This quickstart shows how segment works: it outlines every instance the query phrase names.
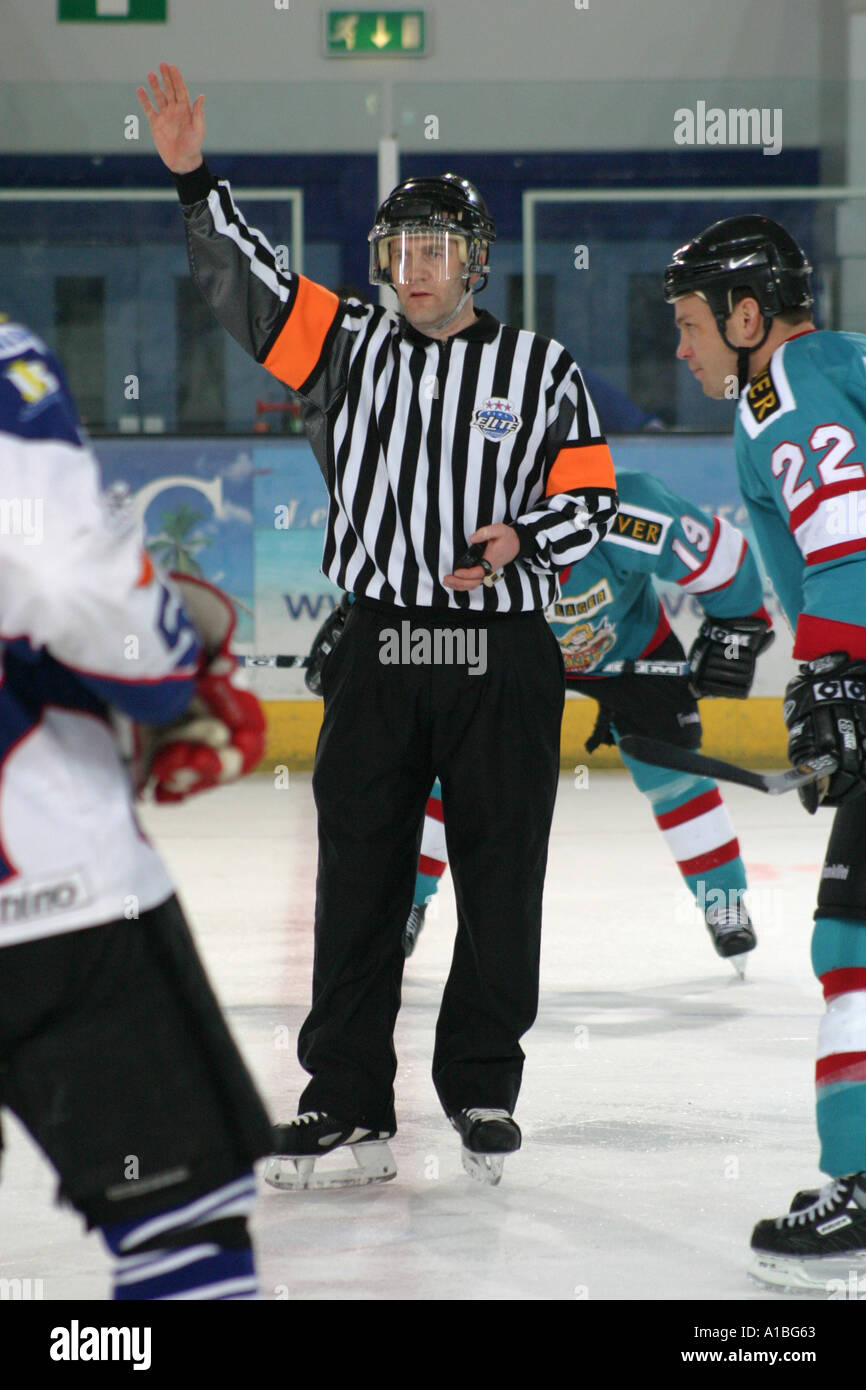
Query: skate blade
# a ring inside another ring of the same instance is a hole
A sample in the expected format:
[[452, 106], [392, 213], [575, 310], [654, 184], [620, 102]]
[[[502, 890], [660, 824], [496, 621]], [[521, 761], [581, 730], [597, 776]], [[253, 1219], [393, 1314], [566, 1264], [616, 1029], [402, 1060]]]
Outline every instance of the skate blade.
[[504, 1165], [505, 1154], [488, 1154], [472, 1152], [464, 1147], [461, 1152], [464, 1169], [471, 1178], [486, 1185], [498, 1185], [501, 1179]]
[[278, 1190], [292, 1191], [364, 1186], [388, 1181], [396, 1177], [396, 1166], [388, 1144], [383, 1141], [362, 1144], [341, 1146], [334, 1152], [341, 1155], [344, 1148], [355, 1158], [355, 1168], [316, 1168], [317, 1161], [320, 1164], [331, 1155], [296, 1157], [276, 1155], [268, 1159], [264, 1172], [264, 1182]]
[[789, 1293], [819, 1293], [830, 1299], [862, 1298], [861, 1280], [866, 1273], [866, 1252], [831, 1257], [817, 1256], [813, 1258], [776, 1256], [765, 1253], [754, 1253], [748, 1273], [753, 1280]]
[[740, 979], [744, 981], [746, 974], [746, 966], [749, 957], [748, 954], [729, 956], [727, 959]]

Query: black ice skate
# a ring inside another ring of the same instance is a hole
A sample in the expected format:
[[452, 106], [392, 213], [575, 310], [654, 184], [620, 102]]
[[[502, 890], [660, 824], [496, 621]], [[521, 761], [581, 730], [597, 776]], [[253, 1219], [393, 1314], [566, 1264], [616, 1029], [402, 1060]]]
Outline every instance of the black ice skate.
[[789, 1207], [789, 1213], [798, 1212], [814, 1204], [827, 1193], [835, 1184], [831, 1182], [820, 1188], [802, 1189], [797, 1192], [791, 1200]]
[[[267, 1161], [263, 1179], [270, 1185], [283, 1190], [304, 1190], [365, 1185], [388, 1180], [396, 1176], [396, 1167], [387, 1141], [391, 1134], [357, 1127], [321, 1112], [305, 1112], [286, 1124], [274, 1125], [273, 1130], [274, 1156]], [[328, 1166], [317, 1170], [316, 1163], [339, 1148], [345, 1148], [354, 1158], [355, 1167]]]
[[521, 1131], [508, 1112], [503, 1109], [471, 1108], [462, 1110], [450, 1116], [450, 1122], [459, 1133], [463, 1142], [462, 1160], [465, 1171], [474, 1179], [492, 1185], [498, 1184], [502, 1175], [505, 1155], [519, 1149], [521, 1145]]
[[427, 904], [413, 905], [403, 932], [402, 942], [404, 953], [407, 958], [412, 955], [424, 923]]
[[[835, 1180], [816, 1193], [805, 1190], [796, 1194], [790, 1211], [785, 1217], [758, 1222], [751, 1240], [753, 1259], [748, 1272], [763, 1283], [791, 1290], [817, 1289], [829, 1294], [831, 1285], [840, 1282], [847, 1286], [853, 1276], [866, 1275], [866, 1173], [855, 1173]], [[810, 1204], [794, 1206], [814, 1195], [816, 1200]]]
[[708, 906], [705, 912], [705, 920], [718, 956], [729, 960], [742, 979], [745, 975], [745, 956], [757, 946], [757, 937], [745, 906], [739, 899], [734, 905]]

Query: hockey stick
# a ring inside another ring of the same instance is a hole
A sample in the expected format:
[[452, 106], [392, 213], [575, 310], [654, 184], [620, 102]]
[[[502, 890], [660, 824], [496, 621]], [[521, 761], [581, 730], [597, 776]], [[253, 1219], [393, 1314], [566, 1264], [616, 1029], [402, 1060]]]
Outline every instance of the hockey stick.
[[241, 666], [246, 667], [273, 668], [287, 669], [292, 668], [303, 668], [310, 665], [310, 659], [309, 655], [302, 656], [298, 655], [280, 655], [248, 655], [244, 656], [238, 655], [236, 659]]
[[[626, 674], [683, 677], [691, 674], [691, 667], [688, 661], [619, 660], [588, 674], [611, 676]], [[275, 668], [282, 669], [301, 668], [310, 665], [310, 656], [288, 655], [278, 654], [276, 655], [250, 655], [237, 657], [239, 664], [245, 667]]]
[[659, 741], [635, 735], [625, 735], [620, 740], [620, 747], [625, 754], [646, 763], [740, 784], [774, 796], [831, 775], [839, 766], [831, 756], [824, 756], [777, 774], [765, 774], [749, 770], [730, 763]]

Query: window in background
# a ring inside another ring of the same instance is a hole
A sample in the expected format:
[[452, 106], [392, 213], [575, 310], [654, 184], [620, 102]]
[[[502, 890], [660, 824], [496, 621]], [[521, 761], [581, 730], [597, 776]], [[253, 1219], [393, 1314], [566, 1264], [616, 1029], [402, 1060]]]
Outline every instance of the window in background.
[[[536, 294], [536, 331], [543, 336], [556, 338], [555, 293], [555, 275], [540, 273], [535, 276]], [[519, 329], [523, 327], [523, 290], [524, 278], [522, 274], [507, 274], [506, 279], [506, 311], [505, 322], [512, 328]]]
[[628, 365], [628, 394], [632, 401], [653, 417], [657, 417], [670, 427], [676, 424], [677, 365], [676, 361], [677, 333], [671, 308], [660, 295], [660, 278], [658, 273], [629, 274], [628, 321], [629, 360]]
[[176, 418], [178, 433], [221, 432], [227, 428], [226, 401], [225, 332], [216, 321], [195, 284], [188, 277], [177, 277], [175, 284], [175, 327], [177, 350]]
[[102, 276], [55, 276], [54, 283], [54, 320], [58, 356], [64, 367], [82, 422], [89, 428], [104, 428], [106, 419], [105, 281]]

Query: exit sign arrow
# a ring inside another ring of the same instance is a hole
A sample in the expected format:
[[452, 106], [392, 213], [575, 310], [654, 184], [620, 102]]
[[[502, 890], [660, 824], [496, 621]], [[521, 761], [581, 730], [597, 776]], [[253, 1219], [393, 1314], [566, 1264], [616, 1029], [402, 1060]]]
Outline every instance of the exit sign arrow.
[[426, 36], [425, 13], [421, 11], [361, 11], [329, 11], [324, 15], [324, 54], [330, 57], [413, 57], [426, 56]]
[[380, 49], [384, 47], [390, 41], [391, 35], [387, 30], [386, 23], [384, 16], [380, 15], [377, 19], [376, 29], [371, 36], [372, 42]]

